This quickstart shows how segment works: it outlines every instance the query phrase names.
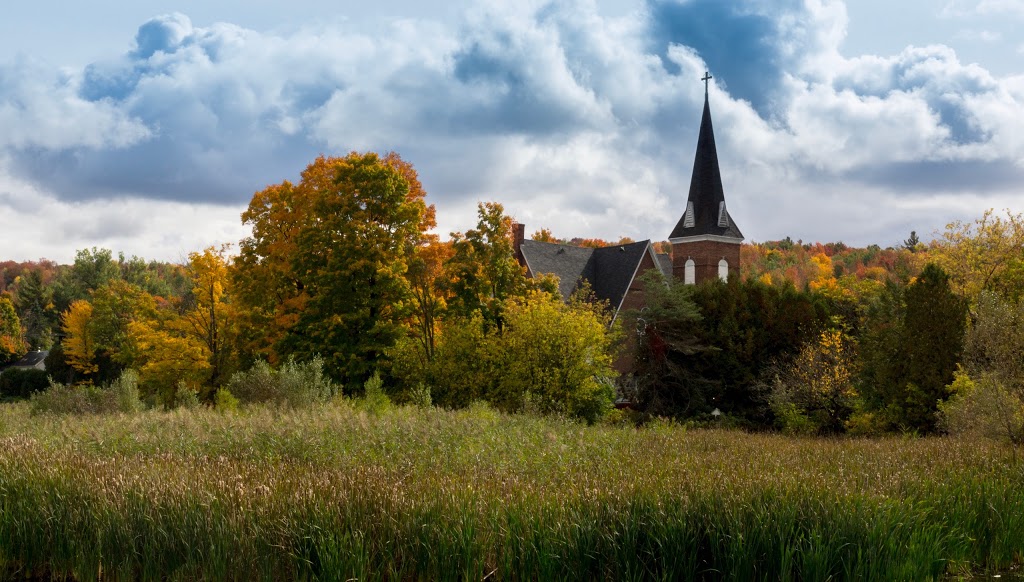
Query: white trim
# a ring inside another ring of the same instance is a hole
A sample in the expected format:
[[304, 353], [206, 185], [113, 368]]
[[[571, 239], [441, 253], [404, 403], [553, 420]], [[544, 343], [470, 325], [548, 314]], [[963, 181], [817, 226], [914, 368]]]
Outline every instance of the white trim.
[[673, 244], [708, 241], [715, 242], [720, 242], [740, 245], [745, 239], [741, 238], [737, 238], [720, 235], [696, 235], [698, 236], [693, 236], [670, 238], [669, 242]]
[[523, 257], [527, 271], [527, 276], [532, 279], [535, 278], [532, 268], [529, 263], [528, 257], [524, 251], [521, 243], [519, 250], [519, 252]]
[[695, 268], [695, 262], [692, 257], [688, 257], [684, 264], [684, 274], [683, 281], [685, 285], [693, 285], [696, 283]]

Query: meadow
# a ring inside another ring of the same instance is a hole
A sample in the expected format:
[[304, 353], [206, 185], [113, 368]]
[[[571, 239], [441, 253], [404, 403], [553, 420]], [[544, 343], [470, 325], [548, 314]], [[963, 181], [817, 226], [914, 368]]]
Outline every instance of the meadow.
[[1016, 567], [1024, 553], [1024, 465], [1007, 445], [950, 438], [816, 439], [679, 427], [659, 422], [647, 427], [585, 425], [546, 417], [504, 415], [480, 405], [465, 410], [367, 405], [338, 399], [328, 405], [299, 411], [259, 406], [228, 415], [205, 409], [90, 416], [31, 415], [26, 403], [0, 405], [0, 577], [93, 580], [607, 579], [926, 580]]

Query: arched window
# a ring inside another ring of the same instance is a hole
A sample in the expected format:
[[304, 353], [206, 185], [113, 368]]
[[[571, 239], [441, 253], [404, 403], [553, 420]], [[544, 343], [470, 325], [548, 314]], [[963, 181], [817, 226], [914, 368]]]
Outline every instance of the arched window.
[[727, 281], [729, 272], [729, 266], [727, 260], [724, 258], [719, 261], [718, 272], [719, 278], [723, 281]]
[[691, 257], [685, 262], [684, 269], [684, 284], [690, 285], [695, 284], [695, 263]]

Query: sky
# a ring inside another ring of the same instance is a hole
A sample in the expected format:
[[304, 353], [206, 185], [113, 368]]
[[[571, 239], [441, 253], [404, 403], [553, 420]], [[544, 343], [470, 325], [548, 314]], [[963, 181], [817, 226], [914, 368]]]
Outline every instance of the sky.
[[317, 155], [395, 151], [414, 165], [437, 213], [439, 235], [474, 228], [478, 202], [497, 201], [531, 233], [546, 227], [559, 237], [665, 240], [684, 210], [704, 95], [703, 73], [711, 71], [709, 96], [729, 213], [751, 243], [778, 239], [897, 246], [914, 230], [926, 241], [953, 220], [973, 221], [987, 209], [1024, 210], [1024, 0], [378, 0], [374, 2], [296, 0], [286, 3], [251, 0], [95, 0], [86, 4], [36, 0], [7, 6], [0, 27], [0, 259], [72, 261], [77, 249], [99, 247], [151, 259], [181, 261], [193, 250], [238, 241], [250, 233], [239, 217], [256, 190], [297, 177]]

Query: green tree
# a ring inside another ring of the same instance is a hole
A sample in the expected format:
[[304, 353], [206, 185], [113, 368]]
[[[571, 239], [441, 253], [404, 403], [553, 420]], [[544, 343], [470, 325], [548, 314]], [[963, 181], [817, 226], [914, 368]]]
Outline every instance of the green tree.
[[54, 328], [57, 322], [57, 315], [52, 302], [52, 290], [44, 284], [41, 272], [35, 269], [25, 271], [17, 280], [17, 286], [15, 294], [15, 305], [24, 330], [24, 339], [28, 347], [38, 349], [47, 349], [52, 345]]
[[624, 334], [635, 334], [634, 372], [631, 383], [625, 383], [627, 395], [644, 414], [655, 416], [689, 417], [699, 412], [710, 412], [713, 384], [690, 371], [690, 358], [709, 351], [694, 334], [702, 319], [700, 312], [692, 298], [694, 287], [673, 280], [665, 281], [661, 275], [652, 270], [645, 274], [643, 284], [645, 291], [646, 306], [639, 310], [626, 312], [622, 315]]
[[54, 302], [56, 311], [63, 314], [75, 300], [88, 299], [91, 292], [100, 288], [113, 280], [120, 278], [120, 269], [117, 262], [113, 259], [111, 250], [98, 248], [77, 250], [75, 262], [70, 268], [61, 271], [54, 284]]
[[937, 264], [929, 263], [923, 270], [920, 276], [903, 290], [892, 289], [881, 297], [879, 302], [869, 313], [862, 344], [865, 373], [861, 383], [869, 404], [873, 404], [881, 413], [880, 421], [891, 427], [928, 432], [936, 430], [938, 405], [950, 395], [947, 386], [953, 382], [953, 376], [961, 357], [966, 321], [967, 302], [952, 291], [949, 277]]
[[708, 352], [685, 358], [686, 373], [710, 387], [702, 391], [707, 398], [703, 413], [714, 407], [758, 426], [769, 426], [773, 420], [767, 399], [769, 379], [765, 374], [778, 362], [797, 353], [807, 340], [838, 322], [852, 321], [852, 305], [845, 300], [810, 291], [799, 291], [791, 285], [774, 286], [755, 280], [742, 281], [731, 279], [726, 283], [712, 281], [696, 286], [691, 297], [704, 318], [693, 329], [699, 343], [712, 349]]
[[495, 202], [478, 203], [478, 219], [477, 227], [464, 233], [452, 233], [453, 256], [447, 264], [447, 277], [450, 296], [448, 310], [459, 317], [469, 317], [476, 312], [481, 312], [487, 325], [500, 325], [502, 307], [507, 298], [525, 295], [529, 287], [523, 267], [516, 260], [513, 245], [512, 218], [504, 214], [503, 206]]

